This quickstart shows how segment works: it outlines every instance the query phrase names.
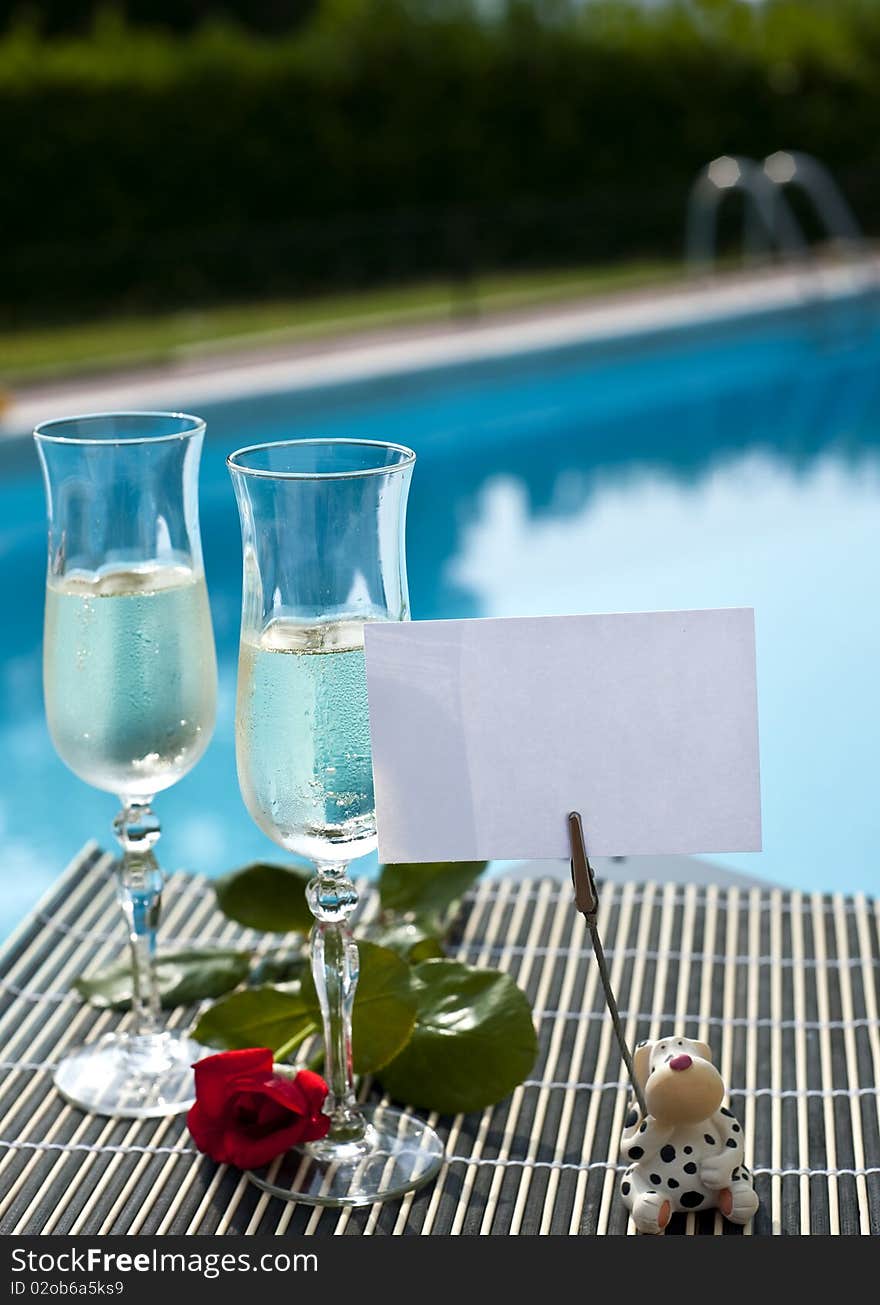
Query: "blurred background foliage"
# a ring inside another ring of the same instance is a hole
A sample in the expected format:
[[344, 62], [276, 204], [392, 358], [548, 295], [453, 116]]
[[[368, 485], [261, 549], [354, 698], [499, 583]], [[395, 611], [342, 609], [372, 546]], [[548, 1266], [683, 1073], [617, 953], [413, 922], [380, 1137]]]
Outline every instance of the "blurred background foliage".
[[496, 0], [129, 0], [110, 7], [89, 0], [0, 4], [0, 327], [124, 313], [391, 285], [437, 276], [466, 280], [478, 271], [559, 267], [626, 258], [662, 258], [679, 253], [686, 193], [697, 168], [722, 151], [762, 156], [781, 147], [802, 148], [828, 161], [868, 232], [880, 232], [880, 4], [875, 0], [677, 0], [641, 5], [619, 0]]

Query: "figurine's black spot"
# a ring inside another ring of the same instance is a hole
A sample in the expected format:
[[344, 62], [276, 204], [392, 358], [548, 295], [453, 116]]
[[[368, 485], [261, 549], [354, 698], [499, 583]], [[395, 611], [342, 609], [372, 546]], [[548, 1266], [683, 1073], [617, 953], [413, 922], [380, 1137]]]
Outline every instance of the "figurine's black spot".
[[638, 1112], [634, 1109], [627, 1114], [625, 1121], [625, 1127], [628, 1128], [634, 1126], [638, 1119]]
[[720, 1111], [721, 1114], [732, 1118], [732, 1111], [727, 1108], [722, 1107]]
[[671, 1189], [675, 1189], [679, 1187], [678, 1181], [672, 1178], [667, 1180], [667, 1186]]
[[631, 1185], [628, 1181], [624, 1181], [621, 1186], [621, 1191], [624, 1196], [628, 1195], [631, 1189]]
[[687, 1209], [693, 1209], [698, 1207], [703, 1203], [704, 1199], [703, 1194], [693, 1191], [683, 1192], [679, 1199], [681, 1206]]
[[668, 1144], [661, 1149], [660, 1154], [661, 1159], [666, 1163], [670, 1163], [675, 1159], [676, 1153], [675, 1149], [672, 1145]]
[[650, 1181], [654, 1182], [657, 1186], [661, 1185], [662, 1181], [660, 1176], [652, 1173], [650, 1176]]
[[648, 1039], [640, 1041], [637, 1045], [640, 1048], [645, 1046], [648, 1045]]
[[637, 1146], [630, 1148], [629, 1153], [630, 1157], [637, 1160], [641, 1158], [644, 1154], [643, 1148]]
[[731, 1127], [733, 1132], [741, 1132], [739, 1124], [734, 1122]]
[[713, 1136], [707, 1133], [708, 1134], [704, 1134], [704, 1139], [708, 1145], [715, 1145], [715, 1140]]
[[683, 1149], [685, 1154], [692, 1154], [693, 1149], [690, 1145], [686, 1145]]
[[683, 1171], [688, 1174], [692, 1175], [697, 1173], [697, 1165], [693, 1162], [688, 1162], [683, 1167]]
[[654, 1189], [646, 1189], [645, 1195], [651, 1195], [655, 1194], [655, 1193]]
[[734, 1181], [738, 1180], [740, 1175], [739, 1169], [737, 1166], [732, 1172], [731, 1176]]
[[639, 1128], [639, 1133], [644, 1133], [647, 1128], [647, 1121], [643, 1121]]
[[730, 1138], [726, 1142], [726, 1146], [734, 1149], [737, 1145], [736, 1139]]

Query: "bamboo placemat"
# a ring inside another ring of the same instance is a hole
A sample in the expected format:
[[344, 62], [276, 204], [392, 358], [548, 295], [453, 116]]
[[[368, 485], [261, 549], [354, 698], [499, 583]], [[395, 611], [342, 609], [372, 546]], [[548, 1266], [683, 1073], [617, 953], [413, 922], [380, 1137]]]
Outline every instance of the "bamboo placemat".
[[[341, 1213], [296, 1207], [263, 1195], [237, 1172], [195, 1153], [181, 1119], [139, 1122], [96, 1119], [66, 1105], [51, 1086], [51, 1064], [65, 1049], [125, 1023], [127, 1018], [90, 1009], [68, 990], [72, 978], [113, 958], [122, 948], [121, 925], [105, 856], [87, 846], [12, 938], [0, 957], [0, 1069], [0, 1232], [58, 1234], [525, 1234], [632, 1233], [618, 1193], [618, 1148], [627, 1094], [583, 922], [573, 909], [567, 883], [487, 878], [467, 900], [453, 946], [456, 957], [505, 969], [529, 993], [540, 1035], [540, 1055], [531, 1078], [502, 1103], [482, 1114], [433, 1119], [448, 1147], [448, 1162], [434, 1186], [385, 1206]], [[873, 900], [755, 888], [610, 883], [604, 887], [600, 924], [630, 1041], [672, 1032], [708, 1039], [745, 1128], [749, 1161], [762, 1205], [750, 1234], [880, 1233], [880, 1029], [878, 993], [880, 908]], [[162, 933], [165, 944], [191, 942], [267, 946], [267, 938], [230, 924], [216, 910], [208, 881], [177, 874], [169, 880]], [[669, 1232], [740, 1234], [711, 1212], [674, 1218]], [[172, 1011], [169, 1022], [186, 1026], [196, 1011]], [[366, 890], [365, 913], [375, 911], [375, 896]]]

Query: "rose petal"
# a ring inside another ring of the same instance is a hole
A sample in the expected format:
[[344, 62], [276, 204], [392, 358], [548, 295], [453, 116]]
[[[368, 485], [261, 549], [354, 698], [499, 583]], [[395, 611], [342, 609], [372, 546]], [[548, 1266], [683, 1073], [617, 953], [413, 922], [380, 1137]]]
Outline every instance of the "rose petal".
[[268, 1049], [248, 1049], [209, 1057], [195, 1066], [197, 1099], [186, 1120], [196, 1145], [217, 1162], [232, 1164], [240, 1168], [259, 1167], [298, 1144], [325, 1137], [331, 1121], [321, 1111], [328, 1089], [324, 1080], [312, 1071], [301, 1070], [292, 1078], [273, 1073], [271, 1053]]
[[264, 1133], [276, 1128], [287, 1126], [290, 1122], [299, 1112], [293, 1112], [284, 1104], [279, 1103], [267, 1094], [255, 1095], [255, 1110], [253, 1120], [253, 1127]]
[[248, 1132], [237, 1129], [228, 1129], [224, 1134], [221, 1145], [224, 1161], [240, 1168], [261, 1167], [295, 1146], [324, 1137], [329, 1129], [330, 1119], [322, 1114], [314, 1118], [292, 1117], [291, 1125], [262, 1136], [252, 1135]]
[[320, 1112], [326, 1099], [329, 1089], [325, 1080], [319, 1074], [307, 1069], [300, 1070], [293, 1082], [294, 1087], [302, 1091], [307, 1105], [308, 1113], [312, 1115]]
[[199, 1151], [208, 1155], [215, 1160], [220, 1160], [220, 1154], [223, 1148], [224, 1129], [222, 1125], [213, 1117], [206, 1112], [200, 1102], [196, 1101], [187, 1114], [187, 1127]]
[[321, 1076], [307, 1069], [302, 1069], [292, 1079], [276, 1074], [269, 1075], [261, 1085], [261, 1090], [274, 1101], [288, 1109], [300, 1114], [309, 1116], [319, 1112], [328, 1092], [328, 1086]]
[[218, 1116], [222, 1113], [233, 1082], [243, 1076], [261, 1076], [272, 1072], [272, 1051], [267, 1048], [248, 1048], [219, 1053], [197, 1062], [194, 1066], [196, 1097], [206, 1111]]

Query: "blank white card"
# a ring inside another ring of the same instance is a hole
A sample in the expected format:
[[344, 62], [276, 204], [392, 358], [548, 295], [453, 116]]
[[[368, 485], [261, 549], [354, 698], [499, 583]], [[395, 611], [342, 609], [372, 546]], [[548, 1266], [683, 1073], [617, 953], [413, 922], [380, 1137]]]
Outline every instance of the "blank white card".
[[581, 812], [589, 855], [619, 855], [759, 851], [761, 843], [754, 625], [751, 608], [579, 616], [366, 624], [366, 656], [380, 859], [385, 862], [569, 857], [566, 814]]

